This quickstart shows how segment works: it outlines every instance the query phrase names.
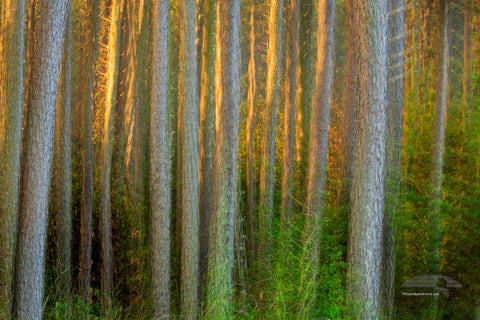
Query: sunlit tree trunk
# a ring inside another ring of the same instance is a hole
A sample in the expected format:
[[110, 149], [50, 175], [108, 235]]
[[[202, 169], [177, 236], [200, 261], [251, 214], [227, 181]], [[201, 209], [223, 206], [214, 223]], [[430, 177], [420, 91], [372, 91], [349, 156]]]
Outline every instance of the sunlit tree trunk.
[[387, 83], [388, 79], [387, 52], [387, 4], [381, 0], [361, 0], [353, 3], [350, 9], [354, 11], [356, 26], [358, 30], [358, 71], [359, 75], [358, 90], [358, 103], [356, 127], [355, 150], [351, 199], [350, 240], [348, 258], [349, 267], [348, 274], [347, 296], [349, 312], [352, 319], [376, 319], [380, 317], [379, 308], [382, 232], [384, 196], [387, 120]]
[[178, 133], [179, 180], [177, 181], [180, 194], [179, 205], [181, 223], [180, 228], [181, 246], [180, 269], [180, 310], [181, 316], [187, 319], [196, 319], [198, 315], [199, 251], [199, 227], [198, 186], [199, 111], [198, 98], [195, 38], [196, 8], [194, 0], [181, 0], [179, 4], [180, 26], [180, 63], [179, 86]]
[[57, 110], [55, 136], [55, 149], [54, 154], [53, 177], [54, 191], [56, 198], [56, 246], [57, 250], [56, 275], [57, 296], [64, 299], [70, 296], [71, 292], [71, 267], [72, 225], [72, 207], [71, 203], [72, 183], [71, 130], [71, 95], [72, 91], [71, 80], [72, 54], [72, 9], [70, 4], [67, 11], [67, 21], [64, 39], [64, 44], [62, 68], [59, 91], [57, 102]]
[[84, 87], [82, 87], [80, 99], [81, 117], [81, 131], [82, 175], [82, 196], [80, 212], [80, 248], [79, 271], [79, 292], [84, 301], [90, 301], [91, 293], [90, 289], [91, 285], [91, 274], [93, 219], [92, 220], [93, 197], [93, 180], [94, 162], [93, 139], [93, 111], [95, 67], [97, 52], [97, 36], [99, 25], [99, 0], [87, 0], [83, 11], [87, 15], [83, 17], [86, 22], [81, 24], [82, 38], [87, 45], [81, 47], [80, 51], [79, 68], [86, 71], [84, 76], [80, 77], [84, 83]]
[[201, 74], [200, 79], [200, 122], [199, 141], [200, 145], [199, 164], [199, 207], [200, 229], [200, 288], [205, 284], [205, 278], [207, 271], [207, 263], [208, 251], [210, 218], [212, 214], [213, 206], [213, 189], [214, 181], [213, 168], [215, 136], [215, 43], [216, 1], [214, 0], [204, 1], [203, 32], [203, 44], [201, 52], [202, 56]]
[[112, 307], [113, 291], [113, 258], [112, 237], [111, 222], [110, 183], [113, 142], [113, 129], [115, 109], [115, 100], [117, 91], [120, 50], [120, 38], [121, 8], [123, 4], [123, 0], [113, 0], [111, 6], [110, 29], [108, 50], [109, 52], [109, 57], [107, 73], [107, 91], [102, 144], [101, 148], [100, 171], [100, 223], [101, 245], [101, 279], [102, 307], [104, 312], [109, 313]]
[[334, 45], [334, 26], [336, 5], [335, 0], [319, 0], [317, 10], [318, 14], [317, 37], [317, 56], [315, 76], [315, 85], [312, 103], [309, 156], [307, 184], [306, 222], [304, 236], [304, 249], [302, 258], [301, 285], [300, 289], [301, 301], [299, 313], [301, 319], [311, 319], [316, 296], [316, 290], [320, 252], [321, 226], [325, 201], [327, 170], [327, 158], [329, 142], [330, 106], [332, 92]]
[[405, 4], [405, 0], [390, 0], [389, 35], [389, 51], [388, 92], [389, 110], [388, 115], [386, 173], [385, 198], [384, 211], [383, 234], [383, 247], [381, 277], [381, 286], [380, 305], [382, 312], [383, 319], [393, 319], [395, 266], [395, 244], [394, 223], [399, 204], [399, 199], [401, 172], [401, 150], [402, 116], [403, 76], [405, 41], [404, 16]]
[[239, 117], [240, 90], [239, 75], [239, 47], [240, 27], [240, 0], [219, 0], [217, 10], [217, 33], [216, 40], [217, 54], [215, 75], [217, 84], [216, 93], [217, 98], [215, 112], [217, 118], [214, 169], [216, 179], [214, 181], [214, 209], [211, 221], [207, 287], [207, 298], [206, 319], [233, 319], [233, 284], [232, 280], [234, 257], [234, 226], [236, 206], [236, 188], [238, 172], [237, 165]]
[[15, 244], [18, 214], [18, 193], [20, 174], [21, 132], [22, 124], [22, 112], [24, 92], [23, 85], [23, 70], [25, 54], [24, 41], [24, 34], [25, 24], [24, 20], [25, 10], [25, 1], [7, 0], [0, 4], [0, 91], [0, 216], [0, 256], [2, 260], [0, 267], [0, 318], [10, 319], [13, 296], [12, 288], [14, 273]]
[[289, 226], [292, 208], [292, 183], [294, 165], [295, 139], [295, 122], [297, 86], [298, 45], [299, 43], [299, 1], [295, 0], [291, 0], [289, 4], [289, 15], [287, 35], [286, 72], [286, 92], [285, 105], [284, 128], [283, 169], [281, 187], [281, 192], [282, 196], [281, 201], [281, 216], [284, 227]]
[[151, 212], [150, 226], [151, 254], [150, 258], [153, 319], [170, 319], [170, 234], [171, 212], [171, 137], [168, 131], [167, 90], [169, 16], [169, 0], [156, 0], [153, 4], [153, 61], [152, 72], [153, 78], [151, 101], [151, 134], [150, 145], [151, 149], [150, 164], [150, 190]]
[[48, 197], [52, 166], [58, 82], [63, 48], [62, 41], [64, 32], [68, 0], [44, 1], [39, 2], [39, 19], [36, 27], [35, 58], [31, 83], [31, 98], [28, 110], [22, 152], [21, 184], [16, 259], [14, 317], [20, 319], [42, 319], [44, 272], [47, 225]]
[[464, 7], [464, 26], [463, 67], [463, 83], [462, 106], [462, 122], [465, 127], [466, 115], [467, 117], [468, 109], [471, 93], [471, 86], [470, 82], [471, 76], [471, 66], [472, 54], [471, 50], [472, 46], [472, 12], [473, 8], [472, 3], [473, 0], [465, 0]]

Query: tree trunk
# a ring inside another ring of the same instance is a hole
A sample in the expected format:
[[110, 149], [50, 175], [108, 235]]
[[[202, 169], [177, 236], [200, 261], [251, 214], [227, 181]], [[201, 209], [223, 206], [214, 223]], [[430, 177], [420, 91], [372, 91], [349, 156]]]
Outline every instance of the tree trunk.
[[79, 271], [79, 292], [84, 301], [89, 302], [91, 297], [91, 273], [93, 220], [92, 216], [93, 200], [93, 180], [94, 162], [93, 139], [93, 111], [95, 68], [97, 52], [97, 36], [99, 25], [99, 0], [90, 0], [86, 2], [86, 6], [83, 11], [87, 14], [84, 18], [87, 22], [82, 24], [84, 37], [84, 42], [88, 44], [80, 49], [80, 70], [85, 70], [85, 78], [81, 77], [83, 83], [87, 84], [82, 88], [80, 101], [82, 130], [81, 136], [82, 170], [82, 195], [80, 217], [80, 248]]
[[107, 314], [111, 311], [113, 295], [113, 255], [111, 225], [110, 185], [113, 142], [113, 129], [117, 88], [120, 52], [120, 38], [121, 8], [123, 4], [123, 0], [112, 0], [110, 21], [111, 21], [108, 50], [109, 52], [109, 57], [107, 75], [107, 93], [105, 111], [105, 116], [101, 154], [100, 173], [100, 216], [101, 250], [102, 261], [101, 266], [101, 281], [102, 303], [103, 311]]
[[181, 241], [181, 260], [180, 301], [181, 316], [187, 319], [196, 319], [198, 315], [197, 309], [198, 305], [199, 261], [199, 236], [198, 231], [199, 227], [198, 186], [198, 152], [199, 142], [198, 138], [199, 126], [198, 120], [199, 116], [195, 38], [196, 9], [194, 0], [183, 0], [179, 2], [180, 26], [180, 63], [179, 86], [178, 132], [179, 146], [179, 174], [178, 189], [180, 193], [180, 208], [181, 223], [180, 227]]
[[216, 73], [216, 98], [216, 114], [217, 118], [215, 152], [214, 208], [211, 222], [210, 235], [209, 269], [207, 287], [207, 300], [206, 319], [233, 319], [233, 284], [232, 280], [234, 259], [234, 225], [237, 199], [236, 198], [236, 188], [238, 172], [237, 165], [240, 93], [239, 66], [240, 9], [240, 0], [219, 0], [217, 11], [217, 31], [216, 44], [217, 48]]
[[213, 187], [214, 183], [213, 168], [215, 136], [215, 47], [216, 1], [204, 1], [203, 34], [202, 60], [201, 73], [200, 104], [200, 123], [199, 140], [200, 146], [199, 169], [199, 206], [200, 228], [200, 292], [205, 283], [205, 279], [208, 269], [207, 264], [209, 237], [209, 228], [213, 207]]
[[293, 164], [295, 148], [295, 115], [296, 111], [297, 79], [298, 52], [299, 36], [299, 7], [300, 5], [298, 0], [290, 0], [289, 15], [287, 37], [286, 72], [286, 93], [285, 104], [284, 127], [283, 169], [281, 186], [282, 186], [281, 195], [282, 193], [281, 206], [281, 216], [283, 225], [286, 231], [290, 222], [292, 207], [292, 190]]
[[31, 103], [28, 109], [24, 140], [20, 198], [16, 260], [14, 317], [21, 319], [42, 319], [45, 250], [47, 223], [48, 199], [53, 153], [57, 92], [62, 53], [63, 49], [62, 42], [65, 26], [66, 10], [69, 0], [59, 0], [57, 1], [41, 1], [39, 5], [39, 19], [36, 29], [35, 58], [31, 84]]
[[395, 268], [395, 244], [394, 223], [399, 204], [399, 198], [401, 174], [401, 150], [402, 116], [403, 76], [405, 41], [404, 16], [405, 4], [405, 0], [390, 0], [389, 40], [389, 56], [388, 97], [389, 105], [387, 137], [386, 179], [383, 230], [383, 252], [382, 256], [381, 285], [380, 305], [383, 315], [383, 319], [393, 319], [394, 315], [394, 290]]
[[57, 102], [57, 111], [55, 137], [55, 143], [53, 175], [54, 192], [56, 196], [56, 243], [57, 253], [56, 270], [57, 294], [59, 299], [65, 299], [69, 297], [71, 293], [71, 257], [72, 235], [72, 207], [71, 203], [72, 187], [72, 168], [71, 145], [71, 95], [72, 91], [71, 80], [72, 54], [72, 9], [70, 4], [67, 13], [66, 28], [64, 38], [64, 53], [62, 65], [62, 71]]
[[321, 226], [325, 201], [327, 170], [327, 158], [329, 142], [330, 106], [332, 91], [334, 46], [335, 0], [319, 0], [317, 10], [318, 14], [317, 39], [317, 56], [315, 76], [315, 86], [312, 105], [307, 186], [306, 221], [304, 236], [304, 248], [302, 260], [302, 268], [300, 292], [301, 296], [300, 319], [310, 319], [315, 304], [318, 269], [320, 257]]
[[465, 127], [465, 122], [468, 110], [469, 110], [469, 105], [471, 93], [471, 86], [470, 81], [471, 77], [472, 43], [472, 12], [473, 8], [472, 4], [472, 0], [465, 0], [464, 9], [464, 36], [463, 59], [463, 84], [462, 107], [462, 123]]
[[151, 250], [151, 278], [153, 319], [170, 319], [170, 234], [171, 212], [171, 137], [168, 131], [167, 89], [169, 14], [169, 0], [156, 0], [153, 5], [153, 79], [151, 101], [151, 123], [150, 190], [151, 212], [150, 228]]
[[381, 254], [385, 172], [387, 109], [387, 78], [388, 74], [387, 63], [387, 4], [381, 0], [362, 0], [354, 3], [349, 9], [354, 11], [356, 25], [358, 32], [358, 72], [359, 76], [358, 89], [358, 106], [352, 191], [351, 196], [352, 211], [350, 225], [350, 238], [348, 258], [349, 267], [347, 293], [350, 316], [354, 319], [376, 319], [380, 318], [379, 307]]
[[25, 14], [25, 1], [7, 0], [0, 4], [0, 27], [1, 31], [0, 38], [0, 155], [0, 254], [2, 261], [0, 268], [0, 318], [10, 319], [13, 296], [12, 288], [14, 275], [14, 260], [18, 213], [19, 197], [18, 191], [20, 175], [20, 164], [22, 113], [24, 92], [23, 85], [23, 71], [25, 52], [24, 44]]

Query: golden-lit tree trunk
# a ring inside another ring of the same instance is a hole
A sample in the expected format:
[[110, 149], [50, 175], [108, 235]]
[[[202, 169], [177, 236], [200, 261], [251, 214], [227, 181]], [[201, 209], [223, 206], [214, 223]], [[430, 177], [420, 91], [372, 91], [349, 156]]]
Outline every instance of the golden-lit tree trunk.
[[351, 202], [350, 235], [348, 253], [348, 263], [347, 294], [349, 314], [352, 319], [379, 319], [380, 274], [381, 266], [385, 171], [387, 120], [387, 83], [388, 79], [387, 52], [387, 19], [388, 15], [386, 2], [382, 0], [361, 0], [355, 1], [349, 9], [354, 11], [356, 26], [358, 33], [358, 103], [356, 127], [355, 148]]
[[171, 206], [171, 138], [169, 133], [167, 99], [168, 61], [169, 7], [170, 2], [166, 0], [156, 0], [153, 4], [153, 58], [151, 108], [150, 169], [150, 193], [151, 209], [150, 230], [151, 252], [150, 258], [152, 301], [152, 319], [170, 319], [170, 240]]
[[56, 197], [56, 260], [56, 281], [58, 298], [65, 299], [69, 297], [71, 293], [71, 282], [72, 276], [71, 272], [72, 220], [72, 203], [71, 205], [72, 181], [71, 132], [71, 95], [72, 91], [71, 80], [72, 54], [72, 8], [70, 4], [67, 13], [67, 21], [64, 39], [64, 44], [62, 68], [59, 91], [57, 102], [57, 111], [55, 135], [55, 144], [53, 174], [53, 179], [54, 193]]
[[335, 0], [319, 0], [317, 8], [318, 15], [317, 36], [317, 56], [315, 76], [315, 85], [312, 103], [307, 186], [306, 219], [304, 237], [304, 248], [301, 267], [300, 301], [299, 319], [311, 319], [316, 296], [316, 291], [320, 251], [321, 229], [325, 200], [327, 172], [327, 158], [329, 142], [330, 108], [333, 78], [334, 36], [335, 13], [336, 5]]
[[2, 260], [0, 267], [0, 318], [10, 319], [13, 296], [12, 288], [14, 275], [14, 265], [16, 234], [18, 214], [18, 193], [20, 174], [21, 132], [22, 124], [22, 112], [24, 92], [23, 85], [23, 70], [25, 54], [24, 41], [24, 34], [25, 24], [24, 20], [25, 10], [25, 0], [4, 0], [0, 5], [0, 92], [0, 221], [0, 256]]
[[213, 172], [215, 133], [215, 44], [216, 31], [215, 29], [216, 15], [216, 0], [203, 1], [204, 8], [203, 13], [203, 36], [201, 53], [202, 57], [201, 73], [200, 78], [200, 109], [199, 142], [200, 149], [199, 160], [199, 192], [200, 246], [200, 288], [201, 292], [204, 284], [207, 271], [207, 264], [209, 237], [209, 228], [213, 207], [213, 193], [214, 177]]
[[179, 165], [177, 169], [179, 178], [177, 188], [180, 193], [179, 208], [181, 221], [180, 226], [181, 249], [180, 260], [180, 312], [182, 317], [186, 319], [197, 319], [198, 314], [199, 254], [199, 230], [198, 183], [199, 113], [195, 38], [196, 8], [194, 0], [181, 0], [179, 4], [180, 26], [180, 63], [179, 86], [178, 133], [178, 157]]
[[298, 0], [290, 0], [289, 7], [289, 15], [287, 35], [286, 54], [286, 90], [284, 122], [284, 135], [283, 158], [283, 169], [281, 185], [281, 218], [284, 227], [288, 228], [290, 222], [292, 207], [292, 188], [294, 164], [295, 142], [295, 121], [297, 90], [297, 75], [298, 55], [299, 33], [299, 8], [300, 4]]
[[123, 4], [123, 0], [113, 0], [111, 6], [110, 29], [108, 50], [109, 56], [107, 74], [107, 91], [102, 145], [101, 149], [100, 168], [100, 223], [101, 245], [101, 279], [102, 307], [104, 312], [109, 313], [112, 307], [113, 291], [113, 255], [112, 240], [111, 219], [110, 186], [113, 140], [113, 129], [117, 88], [120, 52], [120, 38], [121, 8]]
[[31, 98], [27, 116], [22, 154], [20, 201], [16, 255], [15, 284], [15, 302], [13, 316], [19, 319], [42, 319], [45, 254], [47, 229], [48, 197], [52, 167], [58, 82], [63, 48], [62, 43], [65, 27], [66, 13], [69, 0], [39, 1], [39, 20], [36, 26], [35, 57], [33, 68], [32, 79], [30, 84]]

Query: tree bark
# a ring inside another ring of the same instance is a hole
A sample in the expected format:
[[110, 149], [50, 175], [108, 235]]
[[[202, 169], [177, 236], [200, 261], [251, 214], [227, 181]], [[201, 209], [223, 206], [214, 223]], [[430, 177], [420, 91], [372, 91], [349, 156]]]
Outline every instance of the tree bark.
[[350, 239], [348, 257], [349, 264], [347, 293], [349, 312], [352, 319], [376, 319], [380, 318], [379, 307], [381, 254], [384, 196], [386, 144], [387, 106], [387, 78], [388, 74], [387, 65], [387, 4], [380, 0], [361, 0], [354, 3], [353, 10], [357, 24], [359, 49], [357, 58], [359, 79], [358, 86], [358, 106], [351, 202], [352, 209], [350, 225]]
[[465, 123], [471, 97], [471, 85], [470, 81], [471, 77], [472, 43], [472, 12], [473, 8], [472, 4], [472, 0], [465, 0], [464, 7], [464, 36], [463, 59], [463, 83], [462, 106], [462, 123], [465, 128]]
[[12, 289], [14, 278], [14, 262], [19, 200], [18, 187], [19, 189], [22, 117], [24, 91], [23, 86], [23, 71], [25, 54], [24, 37], [25, 23], [24, 19], [25, 11], [25, 1], [6, 0], [0, 4], [0, 28], [2, 32], [0, 36], [0, 147], [0, 204], [0, 254], [2, 261], [0, 268], [0, 318], [8, 319], [11, 317], [13, 294]]
[[151, 212], [150, 228], [151, 246], [151, 278], [153, 319], [170, 319], [170, 235], [171, 213], [171, 137], [168, 131], [167, 87], [169, 16], [169, 0], [156, 0], [153, 5], [153, 79], [151, 101], [152, 108], [151, 113], [151, 123], [150, 190]]
[[194, 0], [181, 0], [179, 4], [180, 26], [180, 64], [179, 87], [178, 133], [179, 145], [179, 172], [178, 189], [180, 193], [180, 208], [181, 223], [180, 227], [181, 245], [180, 269], [181, 274], [180, 287], [180, 310], [181, 316], [187, 319], [195, 319], [199, 316], [197, 311], [198, 303], [199, 265], [199, 236], [198, 177], [198, 154], [199, 142], [198, 138], [199, 126], [199, 108], [198, 99], [195, 36], [196, 9]]
[[113, 295], [113, 253], [112, 242], [111, 219], [110, 186], [112, 154], [113, 144], [113, 129], [117, 88], [120, 52], [120, 37], [121, 9], [123, 4], [123, 0], [113, 0], [111, 6], [110, 29], [108, 50], [109, 52], [109, 57], [107, 75], [107, 91], [102, 145], [101, 149], [100, 178], [100, 222], [101, 244], [101, 279], [102, 307], [103, 311], [107, 314], [111, 311]]
[[319, 0], [317, 10], [318, 14], [317, 37], [317, 56], [315, 76], [315, 86], [312, 105], [307, 186], [306, 221], [304, 236], [304, 249], [302, 259], [302, 269], [300, 290], [301, 298], [299, 314], [301, 319], [310, 319], [316, 299], [316, 288], [320, 255], [321, 227], [325, 201], [327, 170], [327, 160], [329, 141], [330, 109], [330, 104], [332, 92], [333, 74], [334, 40], [335, 11], [336, 7], [335, 0]]
[[47, 229], [48, 196], [51, 177], [58, 84], [63, 47], [62, 42], [65, 27], [66, 9], [70, 1], [66, 0], [49, 1], [39, 2], [39, 18], [36, 30], [35, 57], [31, 85], [31, 102], [27, 114], [27, 124], [25, 130], [23, 153], [22, 157], [20, 202], [18, 228], [16, 260], [14, 317], [21, 319], [41, 319], [42, 316], [46, 233]]
[[239, 65], [240, 9], [240, 0], [219, 0], [217, 11], [217, 27], [216, 44], [217, 48], [216, 75], [216, 114], [217, 123], [216, 130], [215, 155], [214, 209], [211, 224], [208, 268], [207, 299], [206, 319], [233, 319], [233, 303], [232, 299], [233, 291], [234, 237], [234, 225], [237, 199], [236, 198], [236, 188], [238, 172], [237, 165], [240, 91], [239, 74]]

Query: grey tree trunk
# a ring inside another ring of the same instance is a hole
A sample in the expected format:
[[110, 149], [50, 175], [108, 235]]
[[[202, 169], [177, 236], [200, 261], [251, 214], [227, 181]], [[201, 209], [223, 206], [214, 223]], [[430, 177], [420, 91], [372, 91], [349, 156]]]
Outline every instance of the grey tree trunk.
[[[448, 46], [447, 36], [448, 34], [448, 10], [449, 2], [446, 0], [441, 0], [438, 4], [437, 9], [438, 23], [436, 67], [436, 77], [435, 90], [436, 94], [435, 109], [432, 149], [432, 165], [430, 175], [431, 190], [430, 191], [430, 207], [432, 223], [432, 229], [430, 249], [428, 260], [429, 266], [432, 273], [440, 273], [440, 262], [441, 258], [440, 254], [441, 244], [441, 213], [442, 191], [443, 159], [444, 158], [446, 111], [447, 106]], [[435, 320], [438, 316], [438, 296], [433, 296], [432, 309], [432, 316]]]
[[85, 20], [89, 22], [82, 24], [83, 31], [85, 38], [83, 38], [87, 45], [81, 48], [80, 68], [85, 71], [85, 78], [81, 77], [86, 86], [82, 88], [80, 101], [82, 129], [81, 141], [82, 157], [82, 196], [80, 216], [80, 248], [79, 271], [79, 292], [84, 301], [90, 301], [91, 293], [90, 289], [91, 285], [92, 236], [93, 230], [93, 220], [92, 216], [93, 200], [93, 180], [94, 162], [93, 139], [93, 110], [95, 67], [97, 52], [97, 34], [99, 26], [99, 0], [88, 0], [82, 11], [86, 13]]
[[299, 10], [300, 4], [298, 0], [291, 0], [289, 4], [289, 15], [287, 36], [286, 70], [286, 89], [284, 125], [283, 169], [281, 187], [281, 217], [284, 228], [288, 228], [290, 222], [292, 207], [292, 188], [294, 165], [295, 143], [295, 121], [297, 90], [297, 76], [298, 56], [299, 34], [299, 20], [300, 14]]
[[199, 229], [198, 184], [199, 113], [195, 39], [196, 6], [194, 0], [181, 0], [179, 4], [180, 28], [180, 63], [179, 86], [178, 132], [179, 148], [179, 172], [178, 189], [180, 193], [180, 208], [181, 224], [180, 228], [181, 244], [180, 271], [181, 275], [180, 286], [180, 314], [186, 319], [196, 319], [198, 315], [199, 251]]
[[113, 142], [113, 129], [117, 88], [120, 52], [120, 38], [121, 8], [123, 4], [123, 0], [113, 0], [111, 6], [110, 29], [108, 50], [109, 52], [109, 57], [107, 73], [107, 91], [102, 145], [101, 149], [100, 170], [100, 222], [101, 244], [101, 278], [102, 308], [107, 314], [111, 311], [113, 295], [113, 256], [111, 222], [110, 183]]
[[217, 118], [214, 169], [215, 174], [214, 187], [214, 204], [210, 230], [210, 239], [208, 268], [207, 293], [206, 319], [233, 319], [233, 283], [232, 279], [234, 262], [234, 225], [237, 199], [236, 198], [236, 188], [238, 172], [237, 165], [239, 118], [240, 88], [239, 62], [240, 12], [240, 0], [219, 0], [217, 10], [216, 46], [218, 51], [216, 63], [216, 101], [216, 112]]
[[11, 315], [13, 295], [12, 289], [14, 278], [14, 264], [19, 198], [18, 192], [20, 175], [20, 164], [22, 113], [24, 92], [23, 85], [23, 71], [25, 54], [24, 37], [25, 23], [24, 19], [25, 11], [25, 1], [7, 0], [0, 3], [0, 27], [1, 31], [0, 36], [0, 148], [0, 205], [0, 254], [2, 261], [0, 268], [0, 318], [10, 319]]
[[199, 142], [200, 146], [199, 167], [199, 207], [200, 229], [200, 292], [205, 283], [205, 279], [208, 269], [207, 264], [209, 237], [209, 228], [213, 207], [213, 190], [214, 180], [213, 169], [215, 137], [215, 42], [216, 32], [215, 28], [216, 22], [216, 1], [212, 0], [203, 2], [204, 8], [203, 24], [202, 58], [201, 72], [200, 79], [201, 83], [200, 94], [200, 121]]
[[300, 291], [301, 298], [299, 314], [301, 319], [310, 319], [316, 299], [316, 290], [320, 252], [321, 228], [325, 201], [327, 170], [327, 160], [329, 141], [330, 109], [330, 104], [332, 92], [333, 72], [335, 14], [336, 4], [335, 0], [319, 0], [317, 10], [318, 14], [317, 37], [317, 56], [315, 76], [315, 86], [312, 103], [308, 170], [307, 181], [306, 221], [304, 235], [304, 249], [302, 259], [302, 269]]
[[153, 319], [170, 319], [170, 235], [171, 213], [171, 137], [169, 133], [167, 99], [169, 14], [169, 0], [158, 0], [153, 3], [153, 68], [151, 104], [151, 135], [150, 144], [151, 148], [150, 165], [150, 190], [151, 212], [150, 229], [151, 253], [150, 260]]
[[463, 84], [462, 107], [462, 122], [464, 126], [467, 113], [469, 109], [469, 104], [471, 97], [471, 85], [470, 81], [471, 77], [472, 43], [472, 11], [473, 9], [472, 4], [472, 0], [465, 0], [464, 7], [464, 39], [463, 56], [464, 54], [463, 63]]
[[384, 195], [387, 122], [387, 80], [388, 75], [387, 64], [387, 4], [381, 0], [362, 0], [353, 3], [351, 9], [356, 17], [359, 47], [357, 60], [359, 77], [358, 88], [358, 108], [356, 128], [355, 151], [351, 200], [352, 211], [350, 225], [350, 239], [348, 257], [349, 264], [347, 294], [349, 312], [352, 319], [376, 319], [380, 318], [379, 307], [380, 281]]
[[394, 319], [394, 291], [395, 269], [395, 217], [398, 210], [401, 176], [401, 150], [402, 116], [403, 76], [405, 41], [404, 16], [405, 4], [405, 0], [390, 0], [389, 42], [390, 44], [389, 56], [388, 97], [389, 104], [387, 138], [386, 180], [383, 231], [383, 250], [382, 258], [380, 306], [382, 311], [382, 319]]
[[56, 196], [56, 245], [57, 253], [56, 270], [57, 294], [59, 299], [65, 299], [69, 297], [71, 293], [71, 258], [72, 254], [71, 250], [72, 240], [72, 207], [71, 203], [72, 183], [71, 131], [71, 95], [72, 91], [71, 80], [72, 54], [72, 7], [70, 3], [67, 12], [67, 21], [64, 39], [64, 51], [59, 91], [57, 102], [57, 110], [55, 136], [55, 148], [54, 155], [53, 176], [54, 192]]
[[47, 225], [48, 199], [53, 153], [58, 82], [63, 48], [62, 43], [64, 32], [68, 0], [44, 1], [39, 2], [39, 19], [36, 27], [35, 58], [31, 83], [31, 99], [27, 114], [22, 158], [20, 202], [18, 228], [16, 260], [14, 317], [20, 319], [42, 319], [45, 249]]

